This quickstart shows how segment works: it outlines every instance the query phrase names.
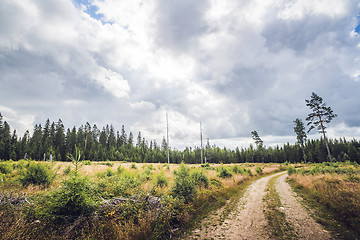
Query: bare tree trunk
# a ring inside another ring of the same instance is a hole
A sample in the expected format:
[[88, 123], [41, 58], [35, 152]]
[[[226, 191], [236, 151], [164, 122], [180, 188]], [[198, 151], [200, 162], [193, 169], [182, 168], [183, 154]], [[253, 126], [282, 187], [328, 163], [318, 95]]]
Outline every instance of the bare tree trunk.
[[318, 114], [319, 119], [322, 131], [324, 137], [325, 143], [327, 150], [328, 155], [330, 162], [332, 162], [332, 158], [330, 152], [327, 139], [326, 137], [324, 128], [322, 120], [320, 114]]
[[302, 145], [301, 143], [301, 148], [303, 156], [304, 161], [306, 164], [306, 157], [304, 149], [305, 148], [303, 143]]
[[324, 130], [323, 129], [323, 133], [326, 146], [328, 154], [328, 156], [331, 163], [332, 161], [332, 159], [329, 148], [327, 138], [326, 138]]

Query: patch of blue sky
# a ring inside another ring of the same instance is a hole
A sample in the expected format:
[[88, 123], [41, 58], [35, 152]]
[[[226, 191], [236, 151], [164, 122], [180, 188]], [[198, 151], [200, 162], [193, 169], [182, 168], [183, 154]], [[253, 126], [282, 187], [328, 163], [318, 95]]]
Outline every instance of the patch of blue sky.
[[360, 15], [357, 16], [358, 22], [359, 25], [353, 30], [357, 33], [360, 34]]
[[92, 0], [73, 0], [73, 2], [76, 7], [81, 9], [91, 17], [102, 22], [103, 24], [108, 23], [112, 24], [111, 23], [111, 22], [104, 21], [104, 15], [100, 13], [99, 15], [98, 11], [98, 7], [95, 5], [94, 5]]

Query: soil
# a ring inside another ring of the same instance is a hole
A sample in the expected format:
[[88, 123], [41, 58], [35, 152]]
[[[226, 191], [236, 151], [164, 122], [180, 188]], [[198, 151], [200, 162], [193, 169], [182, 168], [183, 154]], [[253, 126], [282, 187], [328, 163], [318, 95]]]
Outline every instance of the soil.
[[237, 205], [225, 219], [221, 219], [221, 215], [225, 208], [220, 209], [204, 220], [200, 224], [201, 227], [194, 229], [190, 236], [186, 236], [186, 239], [234, 239], [238, 240], [245, 239], [272, 239], [268, 223], [264, 213], [265, 203], [264, 198], [269, 180], [278, 176], [275, 186], [276, 190], [279, 195], [282, 205], [280, 210], [284, 212], [286, 220], [294, 229], [294, 234], [297, 239], [332, 239], [331, 235], [319, 224], [315, 222], [304, 207], [299, 203], [299, 199], [291, 189], [289, 185], [286, 181], [287, 174], [283, 172], [261, 178], [257, 180], [249, 186], [244, 195], [239, 199]]

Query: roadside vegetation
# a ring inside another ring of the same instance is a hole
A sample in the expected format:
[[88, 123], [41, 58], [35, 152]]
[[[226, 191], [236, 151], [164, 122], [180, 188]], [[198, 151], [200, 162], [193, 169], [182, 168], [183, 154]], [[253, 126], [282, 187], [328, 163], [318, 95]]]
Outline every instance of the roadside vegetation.
[[347, 162], [335, 162], [331, 163], [327, 163], [306, 165], [301, 168], [288, 167], [289, 180], [295, 190], [309, 203], [311, 208], [315, 210], [314, 216], [318, 221], [324, 225], [330, 230], [341, 233], [345, 239], [356, 239], [360, 234], [360, 172], [360, 168], [357, 163]]
[[262, 170], [261, 174], [266, 174], [280, 170], [280, 164], [239, 164], [235, 165], [217, 164], [190, 165], [184, 164], [147, 164], [119, 162], [111, 162], [111, 165], [102, 163], [81, 161], [81, 153], [77, 149], [75, 155], [69, 157], [70, 162], [62, 162], [8, 161], [0, 162], [0, 219], [0, 225], [1, 239], [145, 239], [166, 239], [180, 235], [185, 231], [193, 227], [193, 222], [205, 215], [206, 213], [222, 206], [233, 196], [243, 189], [245, 185], [255, 177], [260, 176], [258, 168]]

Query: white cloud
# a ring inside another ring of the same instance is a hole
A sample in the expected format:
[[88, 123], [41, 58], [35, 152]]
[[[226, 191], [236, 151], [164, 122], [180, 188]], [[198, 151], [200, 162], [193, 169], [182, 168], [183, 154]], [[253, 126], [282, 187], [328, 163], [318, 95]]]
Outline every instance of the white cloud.
[[127, 81], [119, 74], [103, 67], [99, 67], [98, 72], [94, 73], [93, 78], [96, 82], [103, 86], [105, 90], [109, 92], [114, 96], [120, 98], [124, 97], [128, 97], [130, 92], [130, 88]]
[[35, 119], [35, 115], [22, 112], [15, 111], [14, 109], [1, 105], [0, 106], [0, 112], [4, 118], [4, 121], [7, 121], [10, 126], [12, 132], [15, 128], [17, 130], [17, 134], [21, 137], [21, 133], [22, 134], [27, 130], [31, 131], [33, 128], [34, 121]]
[[327, 136], [329, 136], [331, 138], [342, 138], [344, 137], [349, 140], [353, 138], [360, 139], [360, 127], [351, 127], [347, 126], [347, 124], [343, 122], [341, 122], [337, 124], [332, 126], [327, 129]]
[[[352, 128], [355, 134], [360, 121], [360, 115], [352, 110], [358, 106], [360, 60], [359, 35], [352, 33], [357, 24], [358, 2], [347, 0], [306, 0], [236, 1], [232, 0], [188, 1], [126, 1], [96, 0], [92, 2], [98, 7], [98, 14], [103, 14], [103, 22], [93, 18], [85, 12], [85, 7], [76, 8], [71, 1], [5, 1], [0, 6], [0, 21], [6, 23], [0, 30], [0, 103], [13, 111], [31, 113], [40, 122], [48, 117], [61, 118], [71, 126], [78, 124], [80, 117], [85, 121], [123, 124], [134, 132], [142, 131], [147, 139], [157, 138], [158, 143], [164, 135], [165, 112], [169, 113], [172, 147], [198, 144], [199, 122], [203, 123], [208, 138], [231, 145], [243, 142], [247, 144], [250, 132], [255, 129], [271, 142], [285, 141], [292, 132], [292, 121], [298, 117], [304, 118], [307, 112], [304, 100], [315, 90], [339, 115], [339, 121]], [[19, 114], [7, 113], [20, 119]]]
[[278, 2], [281, 7], [282, 5], [282, 10], [278, 13], [278, 17], [282, 19], [291, 20], [298, 20], [305, 17], [309, 15], [324, 15], [332, 17], [332, 18], [344, 16], [348, 11], [349, 3], [351, 1], [343, 0], [297, 0], [287, 1], [283, 0]]

